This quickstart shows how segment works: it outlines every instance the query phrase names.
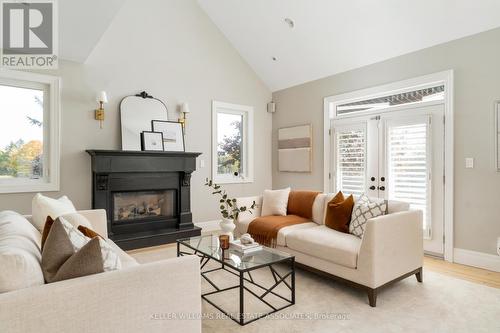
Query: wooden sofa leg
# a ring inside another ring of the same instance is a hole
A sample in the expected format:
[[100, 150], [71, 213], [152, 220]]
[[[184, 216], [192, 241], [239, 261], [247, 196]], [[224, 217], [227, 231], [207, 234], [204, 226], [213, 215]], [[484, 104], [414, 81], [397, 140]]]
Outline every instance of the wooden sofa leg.
[[423, 279], [423, 268], [421, 267], [417, 273], [415, 273], [416, 278], [418, 282], [422, 283]]
[[371, 288], [367, 290], [368, 297], [369, 301], [369, 305], [372, 307], [376, 307], [377, 294], [377, 290], [375, 289], [371, 289]]

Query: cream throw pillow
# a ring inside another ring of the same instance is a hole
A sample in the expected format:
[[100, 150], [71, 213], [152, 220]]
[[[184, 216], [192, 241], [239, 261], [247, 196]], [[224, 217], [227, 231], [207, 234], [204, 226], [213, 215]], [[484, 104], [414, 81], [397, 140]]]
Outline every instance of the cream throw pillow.
[[290, 188], [287, 188], [279, 190], [265, 190], [263, 194], [263, 199], [261, 216], [269, 216], [271, 215], [286, 216], [287, 214], [288, 199], [290, 191]]
[[99, 239], [95, 238], [87, 242], [71, 230], [68, 233], [68, 229], [72, 229], [72, 226], [58, 218], [51, 226], [42, 251], [42, 268], [46, 282], [49, 283], [100, 273], [104, 272], [103, 267], [103, 262], [99, 244]]
[[15, 212], [9, 211], [0, 212], [0, 293], [36, 286], [44, 284], [44, 280], [41, 265], [40, 241], [41, 235], [35, 228], [26, 218]]
[[83, 226], [87, 228], [92, 229], [93, 228], [89, 220], [84, 216], [79, 213], [68, 213], [70, 214], [66, 214], [59, 216], [63, 218], [73, 226], [77, 228], [79, 227], [77, 226]]
[[[114, 250], [105, 240], [100, 237], [98, 237], [101, 250], [104, 271], [109, 271], [121, 269], [121, 261], [118, 255]], [[91, 239], [87, 237], [80, 232], [77, 228], [67, 221], [65, 217], [61, 217], [59, 218], [72, 244], [75, 253], [85, 246]]]
[[32, 220], [33, 224], [39, 231], [43, 230], [47, 216], [51, 216], [54, 220], [61, 216], [65, 214], [76, 213], [76, 209], [71, 201], [67, 196], [63, 196], [58, 199], [50, 198], [39, 193], [35, 195], [32, 201]]

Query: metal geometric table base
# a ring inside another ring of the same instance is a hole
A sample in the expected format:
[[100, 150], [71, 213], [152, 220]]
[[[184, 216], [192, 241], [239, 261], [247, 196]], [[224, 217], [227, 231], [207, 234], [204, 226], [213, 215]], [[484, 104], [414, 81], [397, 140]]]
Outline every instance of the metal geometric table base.
[[[227, 316], [240, 325], [245, 325], [295, 304], [295, 266], [294, 257], [276, 263], [266, 264], [239, 271], [204, 254], [183, 244], [181, 245], [195, 251], [191, 253], [180, 250], [180, 243], [177, 243], [177, 256], [190, 255], [197, 255], [200, 259], [200, 264], [201, 276], [212, 286], [214, 290], [200, 295], [203, 299]], [[227, 312], [208, 298], [207, 296], [225, 292], [234, 289], [239, 289], [239, 311], [236, 316]], [[260, 313], [249, 320], [245, 320], [244, 303], [244, 292], [245, 290], [271, 309], [266, 313]], [[239, 284], [237, 285], [225, 288], [219, 288], [207, 275], [208, 273], [223, 270], [239, 277]], [[251, 271], [268, 267], [274, 279], [274, 284], [269, 287], [264, 286], [256, 282], [251, 275]], [[273, 305], [265, 299], [268, 295], [272, 295], [284, 300], [286, 305], [279, 307]], [[290, 270], [284, 273], [277, 272], [273, 265], [284, 262], [288, 261], [290, 265]], [[290, 298], [285, 297], [274, 291], [279, 285], [283, 285], [290, 290]], [[219, 267], [204, 271], [203, 269], [209, 261], [214, 261], [221, 265]], [[248, 288], [246, 284], [250, 284], [255, 286], [262, 290], [261, 295]]]

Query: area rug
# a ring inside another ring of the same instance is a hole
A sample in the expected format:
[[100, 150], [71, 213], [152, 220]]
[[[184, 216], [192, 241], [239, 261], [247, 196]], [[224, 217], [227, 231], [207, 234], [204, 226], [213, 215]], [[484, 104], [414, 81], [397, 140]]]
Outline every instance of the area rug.
[[[424, 269], [424, 283], [418, 283], [414, 277], [410, 277], [381, 291], [378, 297], [376, 308], [370, 308], [365, 293], [302, 270], [296, 270], [296, 304], [283, 310], [268, 318], [261, 319], [242, 327], [231, 320], [226, 318], [213, 306], [203, 300], [203, 332], [281, 332], [285, 333], [304, 332], [454, 332], [500, 332], [500, 289], [492, 288], [429, 271]], [[175, 257], [177, 249], [173, 246], [154, 249], [150, 251], [131, 253], [141, 264]], [[214, 301], [230, 312], [236, 311], [238, 303], [238, 295], [236, 291], [230, 291]], [[249, 295], [245, 295], [245, 312], [258, 313], [269, 309]], [[223, 286], [236, 285], [237, 281], [229, 273], [215, 272], [209, 277]], [[273, 280], [269, 270], [262, 270], [251, 273], [258, 282], [272, 284]], [[202, 291], [213, 290], [207, 282], [203, 280]]]

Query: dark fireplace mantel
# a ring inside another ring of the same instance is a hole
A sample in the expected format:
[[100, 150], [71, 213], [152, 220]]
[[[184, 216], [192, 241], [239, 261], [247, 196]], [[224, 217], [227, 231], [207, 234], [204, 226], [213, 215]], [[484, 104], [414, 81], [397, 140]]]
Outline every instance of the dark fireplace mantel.
[[[92, 209], [106, 209], [108, 222], [108, 237], [123, 249], [130, 249], [157, 245], [174, 242], [178, 238], [190, 237], [200, 234], [201, 230], [193, 225], [190, 204], [190, 183], [191, 175], [196, 169], [196, 158], [201, 153], [187, 152], [153, 152], [110, 150], [86, 150], [91, 157], [92, 183]], [[134, 204], [130, 205], [134, 212], [141, 211], [143, 215], [139, 214], [133, 219], [117, 219], [116, 196], [131, 198], [133, 193], [146, 194], [146, 198], [155, 198], [155, 193], [166, 193], [170, 193], [171, 202], [169, 212], [175, 212], [166, 216], [161, 214], [159, 209], [145, 209], [146, 202], [136, 202], [140, 209]]]

